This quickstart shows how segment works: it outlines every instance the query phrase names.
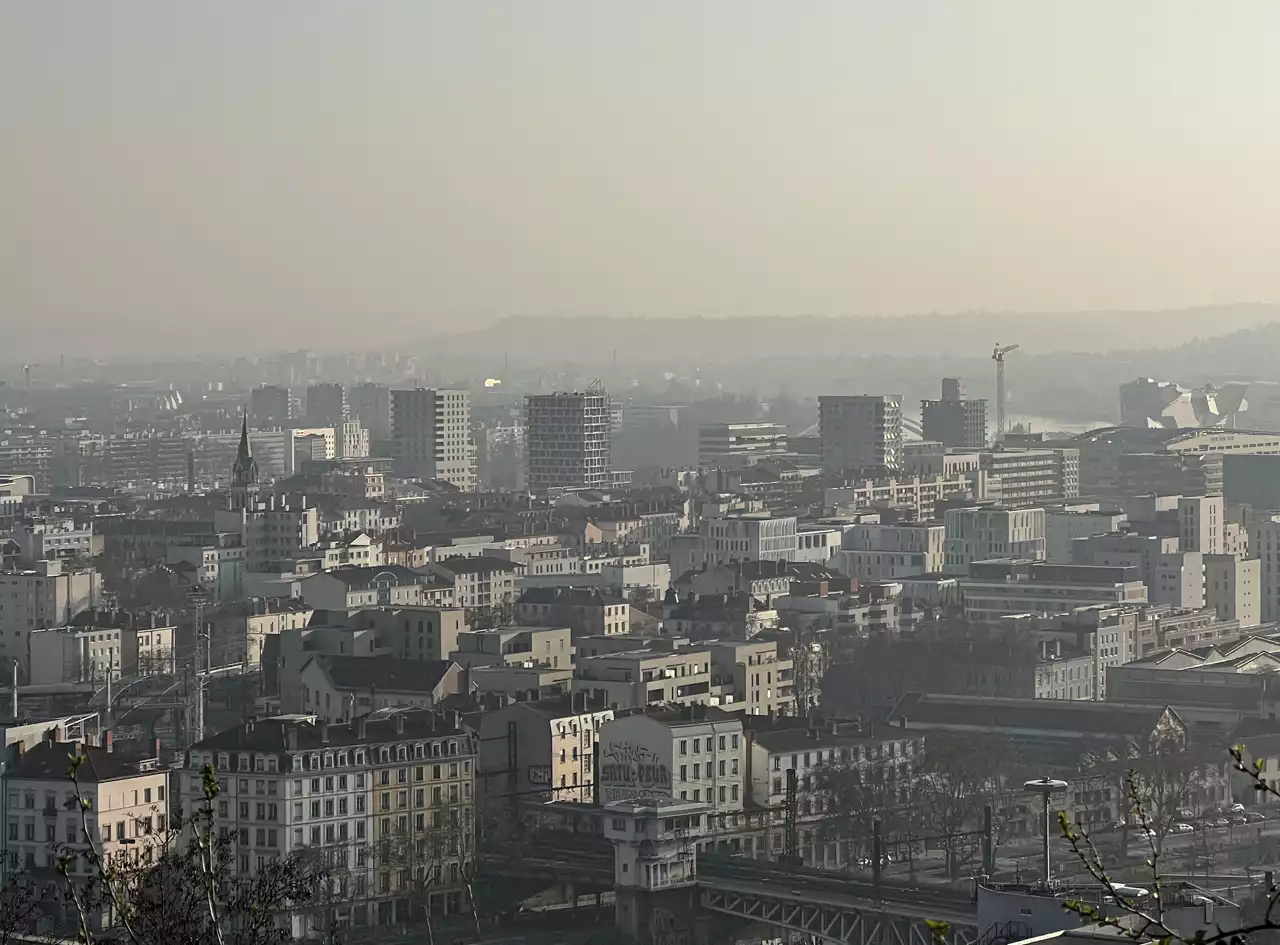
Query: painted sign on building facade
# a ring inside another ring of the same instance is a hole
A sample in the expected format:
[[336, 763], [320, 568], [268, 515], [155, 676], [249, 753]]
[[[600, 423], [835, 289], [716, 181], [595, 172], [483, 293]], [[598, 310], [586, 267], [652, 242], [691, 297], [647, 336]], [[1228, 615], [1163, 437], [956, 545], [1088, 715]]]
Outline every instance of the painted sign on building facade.
[[601, 780], [602, 802], [607, 802], [632, 799], [645, 800], [671, 799], [671, 771], [653, 751], [644, 746], [626, 742], [609, 742], [601, 746], [599, 776]]

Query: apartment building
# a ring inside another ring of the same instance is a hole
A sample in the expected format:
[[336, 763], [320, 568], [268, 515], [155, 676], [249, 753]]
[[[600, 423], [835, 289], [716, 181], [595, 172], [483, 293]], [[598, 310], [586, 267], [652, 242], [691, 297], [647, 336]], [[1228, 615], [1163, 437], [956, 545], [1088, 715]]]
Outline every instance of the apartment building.
[[48, 685], [91, 682], [100, 684], [109, 679], [132, 678], [137, 676], [170, 674], [175, 671], [174, 626], [110, 621], [106, 625], [68, 626], [33, 630], [30, 636], [30, 685]]
[[527, 486], [533, 493], [544, 493], [556, 489], [594, 488], [608, 487], [612, 478], [610, 402], [608, 392], [593, 389], [585, 392], [562, 392], [527, 396], [525, 403], [525, 453]]
[[571, 628], [576, 636], [603, 634], [627, 634], [630, 629], [630, 604], [618, 595], [592, 588], [535, 588], [525, 588], [515, 602], [514, 615], [517, 623], [531, 625], [565, 625]]
[[[334, 902], [339, 923], [361, 926], [391, 927], [419, 919], [425, 912], [441, 917], [467, 911], [465, 879], [474, 858], [473, 838], [477, 741], [455, 715], [410, 709], [373, 713], [343, 724], [331, 724], [312, 716], [286, 716], [253, 720], [200, 741], [186, 751], [185, 770], [180, 782], [185, 809], [194, 809], [202, 800], [202, 768], [213, 766], [221, 784], [215, 823], [231, 832], [236, 873], [247, 878], [258, 874], [273, 860], [309, 849], [330, 858], [341, 877]], [[292, 919], [295, 939], [313, 931], [312, 916], [301, 914]]]
[[974, 502], [997, 497], [991, 494], [986, 474], [980, 470], [944, 474], [904, 476], [897, 478], [869, 479], [843, 486], [825, 488], [824, 493], [824, 506], [837, 514], [848, 514], [872, 507], [902, 507], [909, 510], [915, 519], [926, 520], [933, 516], [936, 503], [943, 500], [963, 498]]
[[841, 573], [860, 582], [892, 581], [902, 577], [942, 571], [945, 562], [946, 526], [940, 523], [877, 524], [855, 524], [844, 532], [839, 550], [834, 551], [831, 560], [834, 567]]
[[896, 470], [901, 468], [903, 437], [901, 395], [819, 396], [819, 417], [823, 472], [834, 475], [875, 470]]
[[1068, 448], [1036, 449], [1002, 449], [980, 452], [980, 468], [989, 476], [989, 481], [998, 479], [1001, 503], [1009, 507], [1024, 507], [1077, 497], [1080, 493], [1079, 450]]
[[1136, 567], [1148, 589], [1148, 601], [1153, 604], [1165, 604], [1180, 608], [1199, 608], [1205, 605], [1205, 582], [1204, 555], [1196, 551], [1180, 551], [1180, 542], [1178, 538], [1130, 533], [1117, 533], [1076, 539], [1072, 543], [1072, 563], [1080, 565]]
[[476, 452], [471, 429], [471, 396], [469, 390], [417, 389], [391, 391], [391, 432], [392, 452], [401, 475], [443, 481], [464, 492], [475, 492], [477, 480]]
[[[37, 874], [45, 870], [54, 872], [66, 848], [94, 841], [106, 862], [139, 865], [151, 862], [168, 827], [170, 808], [167, 772], [159, 767], [156, 757], [141, 760], [114, 753], [112, 747], [46, 739], [30, 745], [18, 741], [5, 771], [8, 869]], [[88, 802], [82, 822], [68, 779], [68, 757], [75, 755], [85, 758], [75, 772], [80, 795]], [[72, 880], [87, 882], [98, 873], [84, 858], [73, 858], [69, 863]]]
[[574, 646], [570, 627], [506, 627], [462, 631], [457, 636], [457, 648], [447, 657], [467, 669], [482, 666], [537, 666], [558, 669], [572, 669], [574, 661]]
[[342, 611], [365, 607], [387, 607], [410, 606], [448, 607], [454, 604], [454, 588], [439, 574], [414, 570], [397, 565], [385, 565], [378, 567], [348, 566], [312, 575], [301, 582], [301, 597], [310, 606], [317, 609]]
[[987, 403], [984, 399], [968, 400], [963, 380], [959, 378], [943, 378], [941, 385], [941, 398], [937, 400], [923, 400], [921, 406], [923, 440], [936, 441], [949, 449], [981, 450], [987, 446]]
[[30, 636], [34, 630], [68, 625], [76, 615], [99, 604], [102, 600], [101, 575], [93, 568], [79, 569], [64, 568], [62, 561], [38, 561], [33, 569], [0, 574], [0, 661], [7, 665], [12, 661], [18, 665], [23, 679], [29, 679]]
[[368, 431], [370, 439], [375, 442], [385, 442], [391, 439], [391, 397], [389, 388], [381, 384], [366, 382], [350, 388], [348, 392], [348, 411], [350, 419], [359, 423]]
[[1179, 496], [1177, 509], [1180, 543], [1180, 550], [1200, 552], [1207, 555], [1225, 553], [1224, 536], [1226, 522], [1224, 497], [1220, 494], [1201, 496]]
[[975, 622], [993, 621], [1003, 617], [1025, 614], [1056, 614], [1101, 604], [1141, 604], [1147, 602], [1147, 588], [1140, 578], [1137, 568], [1037, 564], [1032, 562], [995, 560], [971, 564], [968, 577], [959, 579], [966, 619]]
[[742, 718], [714, 707], [701, 705], [663, 706], [618, 711], [613, 719], [604, 722], [599, 731], [599, 761], [600, 801], [605, 804], [620, 801], [685, 801], [709, 804], [716, 813], [741, 812], [745, 801], [746, 752]]
[[593, 801], [593, 767], [597, 744], [603, 725], [614, 717], [613, 710], [580, 694], [522, 702], [485, 712], [480, 717], [481, 772], [485, 775], [487, 792], [498, 797], [546, 791], [549, 800], [587, 804]]
[[787, 430], [785, 425], [771, 422], [741, 422], [704, 425], [699, 428], [699, 468], [706, 469], [748, 467], [763, 459], [780, 456], [787, 452]]
[[246, 551], [239, 533], [226, 533], [217, 536], [211, 543], [170, 545], [166, 550], [166, 563], [176, 571], [189, 576], [191, 583], [200, 585], [213, 601], [224, 602], [239, 600], [244, 596], [244, 573], [246, 562]]
[[673, 702], [678, 703], [709, 702], [712, 693], [709, 651], [703, 648], [669, 651], [635, 650], [605, 653], [576, 658], [573, 687], [575, 692], [586, 692], [591, 699], [619, 710]]
[[286, 712], [311, 714], [331, 722], [342, 722], [381, 709], [412, 707], [433, 709], [440, 707], [445, 698], [465, 693], [467, 684], [462, 668], [450, 660], [426, 660], [404, 659], [388, 655], [324, 655], [316, 654], [303, 664], [299, 675], [301, 704], [294, 704], [286, 698], [288, 690], [282, 691], [281, 708]]
[[322, 383], [309, 385], [306, 391], [305, 414], [305, 422], [309, 427], [338, 427], [348, 419], [348, 407], [345, 387], [338, 383]]
[[[869, 798], [870, 804], [890, 808], [908, 800], [912, 777], [924, 759], [924, 739], [920, 735], [868, 724], [830, 722], [824, 725], [800, 719], [746, 719], [746, 790], [755, 806], [774, 811], [785, 807], [788, 773], [794, 770], [798, 803], [797, 850], [806, 866], [833, 869], [847, 866], [847, 845], [819, 825], [836, 810], [838, 802], [821, 774], [824, 770], [839, 778], [844, 772], [880, 795]], [[775, 819], [759, 835], [742, 837], [740, 848], [747, 857], [777, 859], [785, 845], [785, 825]]]
[[1204, 554], [1205, 606], [1214, 610], [1220, 620], [1236, 620], [1242, 628], [1259, 626], [1261, 609], [1261, 561], [1257, 558], [1248, 559], [1229, 554]]
[[718, 705], [728, 711], [751, 715], [790, 715], [795, 710], [793, 660], [779, 656], [777, 641], [712, 641], [704, 644], [711, 657], [712, 692], [718, 696]]
[[259, 597], [222, 605], [215, 610], [206, 612], [205, 620], [209, 636], [208, 650], [210, 662], [214, 667], [240, 663], [251, 669], [260, 668], [267, 639], [289, 630], [307, 627], [316, 609], [301, 599], [280, 597], [274, 598]]
[[379, 648], [384, 652], [405, 659], [430, 660], [447, 659], [459, 646], [459, 636], [467, 627], [462, 609], [454, 607], [418, 606], [364, 608], [349, 617], [348, 622], [355, 627], [376, 629]]
[[103, 549], [103, 539], [101, 535], [95, 535], [91, 521], [80, 523], [69, 517], [47, 517], [33, 520], [29, 519], [12, 531], [12, 537], [18, 544], [23, 564], [30, 566], [41, 560], [68, 559], [87, 559], [101, 553]]
[[1280, 622], [1280, 512], [1251, 513], [1247, 521], [1249, 543], [1260, 563], [1259, 581], [1260, 619], [1266, 623]]
[[288, 387], [269, 385], [263, 385], [250, 391], [249, 418], [254, 426], [260, 428], [277, 428], [290, 426], [293, 418], [291, 393]]
[[698, 535], [678, 536], [672, 539], [670, 555], [672, 573], [679, 575], [691, 570], [730, 564], [739, 561], [796, 561], [798, 550], [798, 523], [794, 516], [773, 516], [766, 512], [708, 514], [700, 521]]
[[1043, 560], [1046, 546], [1045, 513], [1043, 509], [1013, 509], [986, 507], [947, 509], [945, 515], [946, 544], [943, 570], [949, 574], [964, 575], [973, 562], [1003, 557]]
[[506, 607], [514, 602], [517, 579], [522, 570], [520, 565], [505, 559], [483, 555], [472, 557], [448, 557], [429, 566], [430, 571], [452, 582], [454, 605], [465, 609]]

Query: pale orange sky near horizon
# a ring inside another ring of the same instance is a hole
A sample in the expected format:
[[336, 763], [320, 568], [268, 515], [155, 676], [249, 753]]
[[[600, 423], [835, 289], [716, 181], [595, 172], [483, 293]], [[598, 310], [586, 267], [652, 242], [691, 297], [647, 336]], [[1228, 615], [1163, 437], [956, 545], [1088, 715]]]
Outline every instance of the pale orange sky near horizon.
[[19, 330], [10, 350], [56, 345], [101, 351], [157, 347], [298, 344], [372, 346], [512, 314], [760, 315], [1165, 307], [1280, 298], [1280, 188], [1277, 184], [1280, 5], [1262, 0], [1218, 4], [1172, 0], [1025, 2], [673, 0], [644, 4], [582, 0], [339, 3], [335, 0], [67, 3], [13, 0], [0, 8], [0, 327]]

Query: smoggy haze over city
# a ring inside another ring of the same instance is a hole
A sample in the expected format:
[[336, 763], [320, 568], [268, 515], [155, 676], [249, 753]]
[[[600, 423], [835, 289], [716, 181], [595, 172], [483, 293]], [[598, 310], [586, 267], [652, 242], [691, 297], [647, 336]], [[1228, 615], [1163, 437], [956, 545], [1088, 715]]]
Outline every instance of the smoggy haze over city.
[[418, 338], [522, 314], [691, 316], [1141, 309], [1280, 299], [1280, 191], [1273, 176], [1280, 150], [1273, 95], [1280, 82], [1275, 3], [1081, 2], [1062, 4], [907, 2], [723, 2], [355, 3], [308, 2], [6, 4], [0, 14], [0, 114], [7, 132], [0, 178], [0, 321], [21, 329], [11, 349], [113, 354], [302, 344], [319, 347]]

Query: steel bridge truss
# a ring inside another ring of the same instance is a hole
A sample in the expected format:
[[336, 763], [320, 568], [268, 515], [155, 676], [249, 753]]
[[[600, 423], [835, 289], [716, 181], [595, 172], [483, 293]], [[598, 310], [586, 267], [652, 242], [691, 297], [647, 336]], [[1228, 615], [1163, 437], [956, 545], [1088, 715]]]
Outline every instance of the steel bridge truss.
[[[799, 898], [704, 888], [701, 900], [705, 909], [816, 936], [824, 941], [837, 942], [843, 945], [937, 945], [938, 937], [923, 917], [887, 913], [867, 906], [806, 902]], [[946, 932], [946, 941], [951, 945], [975, 945], [979, 937], [976, 925], [952, 924]]]

